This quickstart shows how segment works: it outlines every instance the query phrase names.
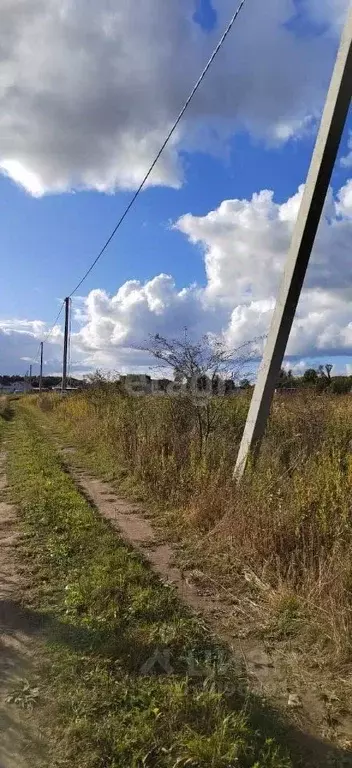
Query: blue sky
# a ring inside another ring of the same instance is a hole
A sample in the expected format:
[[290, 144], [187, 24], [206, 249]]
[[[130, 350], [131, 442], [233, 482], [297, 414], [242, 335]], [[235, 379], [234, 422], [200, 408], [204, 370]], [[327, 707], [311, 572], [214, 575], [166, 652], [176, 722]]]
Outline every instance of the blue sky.
[[[288, 198], [305, 178], [313, 142], [312, 136], [298, 144], [294, 141], [284, 147], [263, 151], [261, 144], [254, 144], [250, 137], [242, 135], [231, 141], [231, 158], [212, 158], [200, 153], [186, 154], [187, 179], [183, 189], [151, 188], [142, 194], [103, 258], [85, 284], [85, 293], [98, 285], [112, 293], [128, 279], [148, 280], [160, 272], [172, 273], [179, 288], [195, 281], [204, 285], [205, 279], [203, 260], [199, 250], [191, 246], [184, 236], [169, 226], [182, 215], [190, 211], [196, 215], [203, 215], [218, 207], [222, 200], [234, 197], [245, 198], [264, 188], [273, 189], [278, 203]], [[5, 213], [0, 234], [0, 253], [12, 255], [4, 261], [4, 282], [6, 289], [2, 297], [2, 312], [4, 316], [37, 317], [40, 306], [40, 318], [49, 322], [55, 318], [56, 299], [70, 292], [97, 253], [131, 196], [129, 192], [110, 195], [93, 192], [84, 192], [33, 198], [4, 176], [0, 181], [0, 195]], [[347, 176], [338, 169], [340, 179]]]
[[[232, 345], [266, 331], [294, 220], [294, 197], [307, 172], [323, 97], [332, 67], [341, 27], [336, 21], [339, 9], [342, 17], [349, 3], [336, 0], [271, 3], [263, 20], [264, 43], [253, 39], [253, 11], [264, 13], [257, 0], [250, 12], [247, 8], [192, 105], [176, 141], [161, 162], [155, 184], [144, 191], [102, 259], [79, 292], [85, 298], [76, 305], [82, 313], [74, 322], [77, 371], [99, 366], [126, 370], [145, 363], [133, 351], [144, 335], [157, 329], [177, 335], [185, 323], [196, 333], [214, 331]], [[84, 15], [81, 3], [67, 5], [67, 17], [58, 25], [59, 0], [49, 0], [50, 11], [38, 52], [31, 45], [32, 30], [19, 13], [8, 11], [14, 44], [8, 46], [8, 79], [19, 88], [18, 101], [5, 92], [6, 127], [11, 127], [0, 146], [2, 225], [0, 229], [2, 268], [0, 323], [1, 372], [20, 372], [34, 356], [40, 339], [55, 318], [59, 300], [72, 290], [113, 228], [171, 121], [234, 8], [228, 0], [198, 0], [191, 15], [184, 0], [167, 18], [156, 12], [150, 28], [133, 29], [127, 4], [122, 2], [117, 20], [110, 10], [119, 4], [102, 2], [104, 11]], [[348, 147], [352, 122], [349, 118], [332, 183], [335, 195], [334, 210], [323, 229], [317, 257], [290, 350], [297, 367], [334, 350], [335, 369], [345, 370], [352, 345], [348, 304], [342, 278], [328, 293], [326, 275], [334, 263], [345, 265], [352, 235], [352, 195], [348, 186], [351, 173]], [[117, 63], [124, 73], [106, 83], [106, 73], [118, 44], [125, 27], [136, 34], [136, 44]], [[71, 68], [67, 70], [66, 44], [76, 33], [85, 57], [83, 74], [75, 80], [76, 63], [70, 44]], [[48, 343], [47, 370], [59, 368], [61, 330]], [[272, 189], [275, 201], [251, 202], [253, 194]], [[167, 33], [178, 57], [170, 61], [163, 44]], [[112, 300], [130, 280], [139, 281], [127, 295]], [[304, 66], [304, 78], [292, 81], [291, 66]], [[239, 207], [220, 208], [225, 200], [243, 201]], [[161, 273], [172, 277], [173, 285], [164, 280], [154, 281]], [[265, 66], [257, 46], [264, 44]], [[285, 49], [292, 62], [281, 63]], [[151, 0], [142, 0], [146, 14]], [[26, 82], [26, 67], [34, 69]], [[93, 30], [93, 51], [88, 40]], [[258, 224], [258, 240], [252, 235]], [[85, 82], [87, 68], [93, 72]]]

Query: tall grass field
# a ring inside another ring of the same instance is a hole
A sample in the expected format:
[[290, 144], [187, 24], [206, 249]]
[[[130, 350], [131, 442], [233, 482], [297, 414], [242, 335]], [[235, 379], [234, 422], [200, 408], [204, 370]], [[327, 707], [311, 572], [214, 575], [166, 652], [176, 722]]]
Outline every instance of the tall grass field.
[[330, 662], [339, 665], [347, 663], [351, 655], [352, 599], [352, 569], [351, 550], [352, 528], [352, 400], [350, 396], [317, 395], [311, 392], [276, 397], [264, 443], [256, 466], [250, 466], [240, 484], [233, 480], [232, 473], [249, 403], [247, 395], [196, 400], [191, 396], [132, 396], [119, 392], [113, 384], [107, 383], [65, 398], [52, 395], [43, 396], [39, 404], [66, 439], [78, 445], [88, 464], [96, 473], [117, 481], [123, 491], [149, 501], [159, 520], [179, 542], [190, 545], [195, 563], [202, 563], [209, 573], [229, 589], [251, 588], [260, 592], [261, 615], [255, 619], [263, 632], [301, 633], [307, 646], [329, 656]]

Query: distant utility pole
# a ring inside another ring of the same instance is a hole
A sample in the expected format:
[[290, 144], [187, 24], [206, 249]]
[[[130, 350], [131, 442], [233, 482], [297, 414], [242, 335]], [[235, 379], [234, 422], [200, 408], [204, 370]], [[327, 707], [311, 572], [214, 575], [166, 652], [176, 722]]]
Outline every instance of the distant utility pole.
[[43, 391], [42, 390], [43, 367], [43, 348], [44, 344], [42, 341], [40, 344], [40, 367], [39, 386], [39, 392]]
[[351, 8], [344, 28], [315, 146], [300, 208], [295, 226], [275, 309], [247, 418], [234, 472], [235, 477], [241, 477], [245, 469], [249, 454], [258, 452], [265, 429], [273, 396], [308, 264], [314, 242], [347, 116], [352, 94], [352, 8]]
[[64, 338], [63, 361], [62, 387], [62, 392], [66, 391], [67, 385], [67, 365], [68, 351], [69, 329], [69, 324], [70, 302], [70, 298], [66, 296], [65, 301], [65, 321]]
[[29, 369], [29, 388], [31, 391], [32, 385], [32, 364], [30, 364]]

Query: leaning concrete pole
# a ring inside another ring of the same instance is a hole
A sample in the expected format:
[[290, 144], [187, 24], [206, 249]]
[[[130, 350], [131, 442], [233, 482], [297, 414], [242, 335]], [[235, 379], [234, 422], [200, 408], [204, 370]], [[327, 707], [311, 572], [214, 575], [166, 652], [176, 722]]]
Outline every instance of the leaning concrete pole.
[[341, 42], [325, 105], [300, 208], [294, 230], [291, 244], [264, 352], [251, 402], [234, 472], [235, 477], [241, 477], [245, 469], [249, 454], [255, 455], [259, 449], [266, 425], [275, 388], [290, 332], [329, 185], [346, 119], [352, 94], [352, 9], [351, 7], [342, 35]]

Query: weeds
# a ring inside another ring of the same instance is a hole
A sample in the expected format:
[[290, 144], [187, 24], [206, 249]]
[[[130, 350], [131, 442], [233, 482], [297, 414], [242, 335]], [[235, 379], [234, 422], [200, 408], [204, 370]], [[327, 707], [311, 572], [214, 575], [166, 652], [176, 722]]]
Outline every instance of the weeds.
[[38, 704], [39, 696], [39, 687], [32, 685], [27, 679], [18, 681], [12, 692], [7, 696], [6, 701], [8, 703], [13, 704], [26, 710], [31, 710]]
[[198, 409], [190, 397], [133, 397], [120, 394], [111, 386], [94, 389], [66, 399], [48, 397], [40, 406], [52, 411], [50, 418], [65, 435], [81, 447], [86, 461], [94, 471], [119, 481], [119, 487], [156, 502], [164, 524], [183, 542], [191, 542], [195, 557], [199, 547], [202, 561], [206, 558], [209, 572], [227, 586], [242, 577], [247, 567], [269, 586], [263, 606], [270, 634], [276, 614], [277, 600], [284, 592], [300, 603], [299, 614], [307, 616], [300, 628], [307, 628], [309, 637], [319, 638], [327, 653], [339, 663], [349, 657], [351, 649], [352, 607], [352, 570], [350, 558], [352, 539], [351, 495], [352, 487], [352, 403], [349, 397], [318, 396], [311, 393], [276, 398], [259, 462], [246, 476], [239, 486], [230, 479], [248, 407], [246, 395], [208, 400], [210, 430], [203, 452], [199, 454]]
[[[244, 700], [236, 671], [223, 649], [205, 637], [204, 631], [180, 604], [173, 590], [162, 585], [136, 554], [124, 545], [77, 491], [71, 479], [64, 471], [53, 449], [38, 430], [33, 415], [20, 413], [10, 427], [9, 475], [15, 497], [22, 513], [26, 533], [23, 553], [32, 582], [31, 609], [46, 620], [44, 625], [50, 638], [50, 656], [37, 710], [51, 741], [50, 765], [59, 768], [75, 765], [79, 768], [139, 768], [151, 766], [169, 768], [201, 767], [288, 768], [292, 763], [280, 750], [271, 735], [272, 729], [263, 709], [252, 699]], [[15, 697], [19, 702], [36, 699], [36, 691], [27, 680]], [[88, 407], [84, 400], [76, 402], [80, 414]]]

